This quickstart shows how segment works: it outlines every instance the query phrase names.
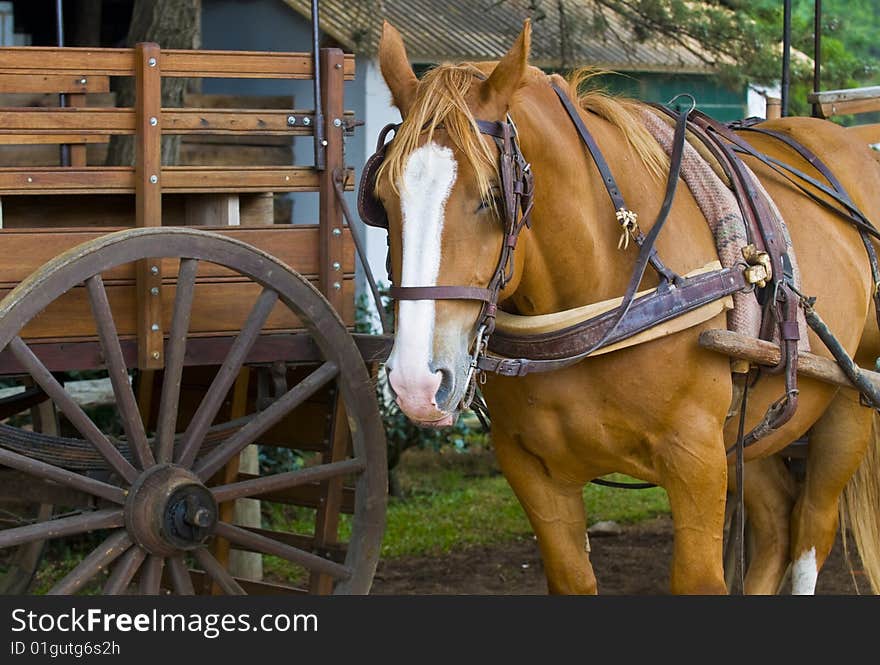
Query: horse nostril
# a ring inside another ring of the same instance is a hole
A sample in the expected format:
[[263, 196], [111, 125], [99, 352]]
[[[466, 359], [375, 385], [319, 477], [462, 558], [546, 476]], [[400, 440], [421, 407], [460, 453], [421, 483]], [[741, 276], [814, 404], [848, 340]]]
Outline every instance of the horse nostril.
[[385, 387], [393, 400], [397, 400], [397, 393], [394, 389], [391, 378], [392, 368], [386, 365], [385, 372]]
[[454, 388], [454, 378], [452, 372], [447, 369], [442, 368], [438, 370], [441, 375], [441, 380], [440, 385], [435, 394], [435, 404], [442, 409], [448, 400], [449, 400]]

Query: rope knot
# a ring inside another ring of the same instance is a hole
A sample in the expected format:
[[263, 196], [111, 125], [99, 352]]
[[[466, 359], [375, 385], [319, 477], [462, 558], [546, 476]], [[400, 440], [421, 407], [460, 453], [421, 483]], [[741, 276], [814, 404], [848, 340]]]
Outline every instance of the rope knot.
[[635, 237], [638, 231], [638, 214], [635, 212], [622, 207], [615, 212], [617, 221], [621, 224], [622, 232], [618, 245], [618, 249], [627, 250], [629, 245], [630, 236]]

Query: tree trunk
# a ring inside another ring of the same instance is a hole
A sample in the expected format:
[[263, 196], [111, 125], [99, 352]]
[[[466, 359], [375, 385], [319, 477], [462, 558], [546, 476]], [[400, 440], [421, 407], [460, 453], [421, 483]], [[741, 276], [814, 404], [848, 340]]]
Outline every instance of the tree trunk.
[[100, 46], [102, 14], [102, 0], [78, 0], [75, 7], [76, 20], [73, 41], [68, 45], [80, 47], [96, 47]]
[[[131, 47], [141, 42], [156, 42], [164, 49], [179, 48], [192, 49], [200, 46], [200, 10], [201, 0], [135, 0], [126, 44]], [[113, 136], [110, 141], [106, 165], [133, 165], [135, 160], [134, 139], [129, 136]], [[188, 79], [180, 78], [162, 78], [162, 107], [182, 107]], [[135, 102], [134, 77], [119, 78], [115, 87], [117, 107], [133, 107]], [[179, 160], [180, 136], [164, 136], [162, 140], [162, 165], [174, 165]]]

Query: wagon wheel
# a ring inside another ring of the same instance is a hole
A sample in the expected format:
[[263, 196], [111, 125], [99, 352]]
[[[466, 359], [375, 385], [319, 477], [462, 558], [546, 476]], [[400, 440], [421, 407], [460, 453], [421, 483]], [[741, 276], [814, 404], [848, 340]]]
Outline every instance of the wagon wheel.
[[[17, 595], [25, 593], [30, 585], [40, 564], [45, 547], [45, 541], [34, 541], [6, 551], [0, 557], [0, 595]], [[54, 413], [51, 422], [42, 422], [44, 415], [42, 406], [47, 406], [51, 409], [51, 403], [44, 404], [47, 395], [38, 387], [26, 384], [23, 391], [0, 400], [0, 419], [4, 420], [30, 411], [31, 425], [34, 431], [56, 433]], [[24, 497], [7, 497], [0, 500], [0, 529], [8, 528], [34, 521], [42, 521], [50, 518], [53, 510], [52, 505], [44, 502], [28, 500]], [[4, 477], [0, 475], [0, 485]]]
[[[273, 555], [335, 580], [335, 593], [366, 593], [371, 585], [384, 526], [386, 475], [384, 433], [369, 376], [355, 344], [331, 306], [304, 278], [269, 255], [239, 241], [204, 231], [174, 228], [125, 230], [82, 244], [46, 264], [0, 301], [0, 344], [47, 394], [83, 439], [45, 437], [0, 424], [0, 464], [89, 498], [72, 514], [0, 531], [0, 548], [102, 530], [104, 540], [49, 590], [55, 594], [76, 593], [107, 568], [113, 570], [102, 589], [109, 594], [126, 592], [137, 574], [140, 593], [158, 594], [165, 578], [177, 594], [194, 593], [186, 561], [192, 558], [225, 593], [243, 593], [242, 587], [205, 547], [215, 535], [243, 549]], [[139, 413], [101, 273], [144, 258], [180, 259], [169, 337], [166, 343], [165, 374], [155, 438], [151, 441]], [[71, 289], [84, 283], [125, 435], [124, 443], [108, 437], [72, 398], [23, 339], [20, 331], [40, 312]], [[350, 538], [344, 560], [338, 562], [257, 530], [245, 529], [220, 520], [217, 504], [321, 481], [356, 478]], [[180, 383], [199, 262], [223, 265], [263, 287], [215, 378], [184, 432], [175, 436]], [[217, 471], [318, 390], [336, 382], [351, 430], [351, 454], [347, 459], [227, 484], [208, 486]], [[284, 305], [298, 316], [324, 361], [273, 403], [204, 445], [218, 429], [211, 424], [272, 309]], [[87, 452], [100, 454], [105, 472], [76, 470], [76, 464]]]

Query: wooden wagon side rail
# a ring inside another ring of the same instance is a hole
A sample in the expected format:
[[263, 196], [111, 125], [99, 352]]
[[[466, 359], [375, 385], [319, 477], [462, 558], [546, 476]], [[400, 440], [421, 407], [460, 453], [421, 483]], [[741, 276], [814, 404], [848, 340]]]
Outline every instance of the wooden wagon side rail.
[[[315, 192], [321, 190], [321, 175], [311, 167], [270, 167], [258, 166], [237, 168], [202, 166], [167, 166], [156, 169], [156, 185], [161, 185], [163, 192], [168, 194], [205, 193]], [[136, 194], [138, 178], [136, 167], [0, 167], [0, 194], [38, 195], [53, 194]], [[345, 172], [346, 189], [351, 192], [354, 182], [353, 171], [348, 168]]]
[[[308, 53], [230, 51], [197, 51], [168, 49], [161, 51], [157, 62], [163, 76], [211, 78], [250, 78], [308, 80], [312, 79], [314, 70], [312, 55]], [[43, 76], [50, 72], [61, 77], [72, 76], [87, 79], [91, 76], [135, 76], [137, 58], [134, 49], [113, 49], [34, 47], [0, 47], [0, 76]], [[353, 80], [355, 72], [355, 56], [348, 54], [344, 56], [343, 74], [346, 80]]]

